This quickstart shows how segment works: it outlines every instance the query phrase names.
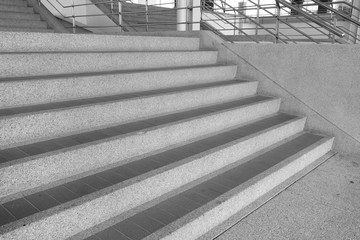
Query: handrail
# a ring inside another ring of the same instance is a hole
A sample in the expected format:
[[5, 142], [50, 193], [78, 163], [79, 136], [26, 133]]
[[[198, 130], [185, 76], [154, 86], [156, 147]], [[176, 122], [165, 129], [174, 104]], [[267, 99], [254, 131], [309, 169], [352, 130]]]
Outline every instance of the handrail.
[[[330, 25], [326, 22], [320, 20], [316, 18], [297, 7], [283, 0], [275, 0], [277, 4], [282, 4], [282, 5], [295, 11], [309, 20], [315, 23], [324, 28], [333, 34], [334, 34], [339, 37], [344, 37], [345, 35], [343, 32], [334, 27]], [[311, 0], [314, 1], [318, 1], [316, 0]]]
[[[242, 16], [253, 23], [258, 26], [262, 29], [263, 29], [271, 35], [275, 37], [277, 36], [274, 33], [270, 31], [261, 24], [252, 19], [252, 18], [247, 16], [240, 11], [235, 8], [234, 8], [225, 1], [223, 0], [219, 0], [225, 4], [223, 5], [225, 5], [231, 8], [235, 11], [240, 15]], [[257, 39], [256, 42], [258, 42]], [[285, 43], [287, 42], [282, 42]]]
[[[294, 27], [290, 24], [285, 21], [282, 21], [278, 16], [277, 20], [283, 23], [291, 28], [296, 31], [303, 35], [312, 41], [316, 43], [318, 43], [318, 41], [317, 41], [313, 38], [304, 32], [299, 29]], [[248, 0], [252, 3], [257, 6], [261, 9], [262, 9], [262, 7], [250, 0]], [[269, 12], [268, 10], [264, 9], [263, 9], [264, 11]]]
[[[235, 29], [240, 31], [247, 37], [251, 40], [258, 43], [259, 42], [255, 39], [254, 39], [245, 32], [236, 26], [234, 25], [218, 13], [212, 11], [211, 13], [214, 14], [223, 21], [227, 23], [228, 24], [232, 25]], [[206, 10], [210, 10], [204, 6], [206, 5], [203, 5], [202, 8]], [[218, 4], [214, 2], [214, 5], [220, 6]]]
[[333, 12], [338, 15], [344, 18], [349, 21], [358, 26], [360, 26], [360, 22], [357, 21], [352, 18], [351, 18], [345, 14], [344, 14], [341, 12], [331, 7], [326, 4], [324, 4], [324, 3], [317, 0], [310, 0], [312, 1], [332, 12]]

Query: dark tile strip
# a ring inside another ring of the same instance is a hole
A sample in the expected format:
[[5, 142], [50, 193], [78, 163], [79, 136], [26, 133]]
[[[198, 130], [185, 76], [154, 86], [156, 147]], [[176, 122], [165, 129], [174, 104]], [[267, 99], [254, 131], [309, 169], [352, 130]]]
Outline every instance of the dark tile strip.
[[[123, 233], [130, 230], [135, 232], [138, 228], [128, 225], [129, 221], [145, 227], [155, 219], [164, 225], [169, 224], [211, 201], [223, 194], [249, 180], [269, 168], [277, 164], [301, 150], [319, 141], [323, 137], [309, 134], [304, 134], [290, 141], [251, 160], [192, 188], [160, 203], [129, 218], [120, 222], [109, 228], [103, 231], [114, 228]], [[133, 238], [129, 235], [130, 239], [140, 239], [150, 235], [160, 229], [160, 225], [156, 223], [155, 226], [146, 228], [147, 234], [143, 231], [137, 238]], [[259, 168], [259, 164], [266, 166], [266, 169]], [[143, 218], [145, 214], [148, 218]]]
[[39, 142], [32, 144], [1, 150], [0, 151], [0, 164], [14, 160], [24, 158], [24, 157], [37, 155], [78, 145], [125, 134], [136, 131], [148, 128], [152, 126], [157, 126], [198, 116], [216, 111], [229, 109], [242, 106], [247, 104], [254, 103], [265, 100], [270, 98], [260, 96], [257, 96], [235, 101], [197, 109], [168, 115], [131, 123], [124, 124], [116, 126], [98, 130], [55, 139]]
[[[192, 143], [151, 156], [123, 165], [86, 177], [28, 196], [24, 198], [17, 199], [3, 204], [3, 206], [11, 212], [18, 219], [29, 216], [39, 211], [30, 204], [29, 201], [35, 206], [42, 211], [61, 204], [89, 194], [115, 184], [120, 183], [129, 179], [143, 174], [153, 170], [181, 160], [199, 153], [230, 142], [247, 134], [252, 134], [296, 117], [281, 114], [244, 126]], [[212, 199], [222, 194], [227, 188], [215, 184], [211, 184], [211, 187], [199, 185], [197, 191], [206, 197]], [[246, 177], [251, 176], [251, 171], [245, 170]], [[25, 210], [16, 211], [17, 208]], [[173, 204], [170, 200], [167, 204]], [[178, 211], [182, 210], [180, 205]], [[195, 201], [193, 205], [197, 204]], [[175, 216], [179, 216], [177, 213]]]

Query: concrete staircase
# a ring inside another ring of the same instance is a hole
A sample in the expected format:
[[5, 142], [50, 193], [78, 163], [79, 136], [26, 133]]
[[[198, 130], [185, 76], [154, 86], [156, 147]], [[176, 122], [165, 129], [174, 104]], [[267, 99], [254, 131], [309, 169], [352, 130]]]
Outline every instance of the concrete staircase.
[[257, 83], [235, 79], [237, 66], [218, 63], [217, 51], [199, 48], [199, 38], [191, 38], [31, 33], [1, 33], [0, 103], [0, 239], [47, 239], [103, 239], [196, 239], [212, 231], [264, 195], [308, 167], [331, 150], [333, 139], [303, 130], [306, 118], [279, 112], [280, 99], [257, 95]]
[[54, 32], [53, 30], [49, 29], [46, 22], [41, 20], [39, 14], [34, 13], [34, 9], [28, 6], [27, 1], [23, 0], [0, 0], [0, 31], [9, 31], [32, 32]]

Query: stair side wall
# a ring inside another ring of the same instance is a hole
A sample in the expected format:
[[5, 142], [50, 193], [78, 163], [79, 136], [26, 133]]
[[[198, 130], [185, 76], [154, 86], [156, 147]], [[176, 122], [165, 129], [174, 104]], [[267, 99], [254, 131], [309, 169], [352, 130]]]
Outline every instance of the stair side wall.
[[299, 115], [306, 115], [308, 119], [306, 128], [311, 131], [315, 131], [330, 135], [335, 136], [334, 150], [338, 151], [343, 154], [360, 156], [360, 125], [358, 121], [360, 117], [360, 110], [358, 106], [360, 89], [359, 84], [356, 84], [360, 71], [354, 63], [359, 61], [360, 46], [338, 45], [306, 45], [244, 44], [235, 44], [227, 43], [211, 32], [204, 31], [200, 32], [201, 40], [201, 48], [206, 49], [214, 48], [219, 50], [219, 61], [223, 63], [232, 63], [238, 65], [237, 79], [260, 81], [258, 90], [260, 94], [282, 97], [281, 111]]

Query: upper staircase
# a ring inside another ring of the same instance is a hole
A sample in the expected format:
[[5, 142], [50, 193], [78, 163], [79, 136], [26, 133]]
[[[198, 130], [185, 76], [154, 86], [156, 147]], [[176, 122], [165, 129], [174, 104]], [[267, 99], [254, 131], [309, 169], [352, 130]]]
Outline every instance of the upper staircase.
[[41, 19], [39, 14], [35, 13], [33, 8], [29, 6], [27, 0], [0, 0], [0, 31], [15, 31], [38, 32], [53, 32], [55, 31], [49, 28], [47, 23]]
[[52, 33], [29, 33], [25, 39], [21, 33], [5, 32], [0, 35], [1, 49], [0, 70], [0, 240], [98, 239], [197, 239], [212, 231], [222, 231], [218, 227], [266, 194], [291, 178], [299, 178], [301, 171], [310, 167], [331, 151], [333, 138], [303, 130], [307, 118], [279, 112], [280, 98], [257, 95], [257, 83], [236, 78], [237, 65], [223, 65], [218, 59], [218, 51], [211, 49], [200, 49], [200, 38], [170, 37], [56, 34]]

